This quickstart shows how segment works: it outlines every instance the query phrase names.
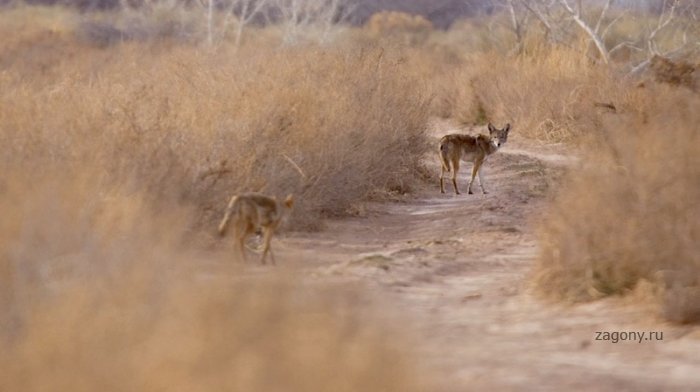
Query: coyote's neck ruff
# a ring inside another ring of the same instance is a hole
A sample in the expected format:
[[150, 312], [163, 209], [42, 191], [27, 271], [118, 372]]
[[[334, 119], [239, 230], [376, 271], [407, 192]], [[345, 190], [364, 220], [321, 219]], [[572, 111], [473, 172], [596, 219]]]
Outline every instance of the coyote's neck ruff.
[[454, 188], [456, 194], [460, 194], [456, 181], [460, 160], [462, 160], [473, 163], [472, 174], [468, 186], [468, 193], [473, 194], [471, 188], [474, 178], [478, 176], [478, 182], [484, 194], [488, 193], [485, 188], [480, 168], [488, 156], [498, 151], [498, 149], [506, 143], [511, 124], [507, 124], [503, 129], [498, 129], [489, 123], [488, 125], [489, 135], [485, 135], [481, 134], [477, 136], [458, 134], [450, 134], [441, 138], [439, 146], [439, 155], [441, 164], [440, 185], [441, 193], [445, 193], [444, 184], [444, 174], [447, 172], [452, 172], [452, 181]]

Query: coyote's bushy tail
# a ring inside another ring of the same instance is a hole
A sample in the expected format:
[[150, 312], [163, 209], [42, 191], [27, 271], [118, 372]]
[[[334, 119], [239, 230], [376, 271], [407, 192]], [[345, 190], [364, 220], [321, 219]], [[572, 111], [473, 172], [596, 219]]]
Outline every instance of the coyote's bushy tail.
[[226, 233], [227, 226], [232, 214], [235, 213], [237, 208], [234, 208], [237, 206], [238, 196], [234, 195], [230, 200], [226, 209], [225, 215], [219, 225], [218, 230], [219, 235], [222, 236]]
[[450, 172], [450, 166], [447, 159], [448, 151], [448, 147], [447, 142], [441, 140], [439, 148], [440, 149], [439, 154], [441, 163], [443, 168], [446, 172]]

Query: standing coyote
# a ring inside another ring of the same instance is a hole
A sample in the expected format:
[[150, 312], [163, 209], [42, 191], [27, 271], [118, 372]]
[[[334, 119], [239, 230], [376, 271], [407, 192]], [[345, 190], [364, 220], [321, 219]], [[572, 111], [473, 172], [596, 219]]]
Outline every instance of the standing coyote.
[[508, 123], [503, 129], [499, 130], [490, 123], [488, 124], [489, 136], [481, 134], [475, 137], [474, 136], [458, 134], [449, 134], [440, 139], [439, 154], [441, 163], [440, 186], [441, 193], [445, 193], [444, 184], [444, 173], [452, 171], [452, 181], [456, 195], [460, 193], [457, 186], [457, 175], [459, 168], [460, 159], [473, 163], [472, 173], [468, 188], [468, 193], [473, 194], [471, 187], [475, 177], [478, 175], [478, 182], [484, 194], [488, 193], [484, 186], [480, 168], [488, 156], [496, 152], [506, 141], [511, 127]]
[[245, 248], [245, 241], [248, 236], [262, 230], [264, 241], [263, 251], [260, 260], [263, 265], [269, 250], [274, 265], [275, 263], [274, 256], [270, 249], [270, 241], [273, 234], [283, 219], [291, 211], [294, 201], [291, 194], [287, 196], [283, 202], [278, 202], [275, 197], [270, 197], [257, 193], [246, 193], [239, 195], [233, 195], [229, 202], [224, 216], [218, 228], [219, 235], [223, 236], [226, 232], [229, 221], [233, 220], [232, 224], [234, 228], [235, 245], [238, 249], [242, 260], [246, 261]]

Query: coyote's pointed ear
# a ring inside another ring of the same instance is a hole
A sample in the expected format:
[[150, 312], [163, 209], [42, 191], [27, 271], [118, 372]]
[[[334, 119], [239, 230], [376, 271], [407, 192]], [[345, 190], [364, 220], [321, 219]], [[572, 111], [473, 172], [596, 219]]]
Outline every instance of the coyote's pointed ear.
[[511, 128], [511, 124], [509, 123], [507, 123], [504, 129], [504, 132], [507, 133], [509, 132]]
[[496, 130], [494, 126], [489, 122], [487, 126], [490, 133], [492, 133], [496, 132]]
[[284, 203], [287, 208], [292, 208], [294, 203], [294, 199], [292, 194], [290, 194], [285, 198]]

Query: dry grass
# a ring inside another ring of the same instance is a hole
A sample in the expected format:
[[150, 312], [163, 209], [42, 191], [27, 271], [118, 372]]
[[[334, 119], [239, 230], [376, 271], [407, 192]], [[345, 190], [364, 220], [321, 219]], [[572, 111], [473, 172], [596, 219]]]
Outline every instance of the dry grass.
[[[294, 220], [297, 227], [311, 227], [321, 214], [343, 214], [351, 204], [384, 192], [406, 193], [420, 177], [420, 161], [427, 144], [423, 131], [431, 104], [420, 69], [405, 60], [413, 54], [396, 49], [346, 44], [334, 48], [300, 47], [293, 49], [219, 47], [216, 53], [187, 45], [165, 45], [158, 42], [126, 43], [104, 50], [61, 39], [65, 51], [44, 53], [26, 50], [15, 53], [0, 80], [1, 137], [4, 141], [1, 160], [18, 164], [23, 171], [32, 172], [46, 165], [78, 169], [75, 165], [98, 167], [109, 173], [109, 185], [147, 190], [153, 200], [166, 197], [200, 208], [199, 223], [212, 223], [230, 193], [260, 190], [272, 194], [295, 193], [300, 202]], [[41, 45], [50, 46], [53, 38], [49, 36]]]
[[231, 193], [254, 190], [276, 195], [294, 193], [298, 201], [292, 227], [317, 228], [319, 216], [345, 213], [352, 204], [369, 198], [409, 191], [421, 178], [420, 161], [427, 145], [424, 129], [431, 103], [411, 53], [348, 43], [332, 48], [300, 46], [292, 50], [271, 46], [234, 48], [224, 43], [214, 51], [177, 41], [130, 41], [104, 48], [76, 37], [70, 21], [55, 31], [23, 10], [13, 18], [38, 22], [0, 28], [14, 38], [0, 43], [0, 256], [0, 390], [281, 390], [425, 390], [414, 376], [414, 367], [397, 348], [401, 337], [390, 335], [354, 298], [363, 298], [354, 290], [317, 288], [289, 270], [262, 280], [232, 266], [229, 253], [212, 251], [210, 237]]
[[208, 253], [204, 264], [201, 255], [180, 244], [184, 235], [183, 212], [168, 204], [169, 213], [155, 212], [138, 195], [113, 193], [110, 198], [94, 192], [94, 177], [59, 181], [60, 173], [51, 170], [41, 183], [3, 182], [0, 204], [0, 308], [0, 390], [14, 391], [172, 390], [176, 391], [243, 390], [279, 391], [376, 390], [400, 391], [423, 390], [405, 351], [399, 350], [400, 335], [379, 326], [362, 295], [352, 288], [329, 288], [315, 285], [287, 270], [256, 277], [232, 265], [227, 255]]
[[700, 270], [700, 143], [698, 131], [700, 97], [687, 90], [660, 85], [648, 86], [649, 102], [641, 108], [644, 114], [613, 116], [605, 122], [602, 135], [590, 142], [583, 157], [584, 164], [572, 172], [551, 206], [540, 229], [542, 252], [536, 269], [538, 286], [547, 293], [573, 301], [629, 292], [642, 280], [655, 283], [661, 291], [662, 312], [670, 320], [685, 322], [700, 319], [700, 297], [698, 293]]
[[[223, 42], [212, 50], [170, 37], [169, 22], [146, 39], [95, 45], [95, 38], [83, 36], [72, 13], [25, 8], [0, 13], [0, 50], [0, 250], [0, 390], [16, 390], [426, 390], [414, 376], [414, 369], [383, 330], [367, 324], [351, 292], [302, 287], [283, 279], [260, 280], [248, 277], [214, 252], [205, 253], [213, 269], [197, 264], [231, 193], [260, 190], [275, 195], [294, 193], [298, 202], [291, 225], [297, 229], [318, 228], [319, 217], [346, 213], [357, 201], [410, 191], [422, 178], [421, 160], [429, 144], [423, 131], [429, 114], [452, 115], [467, 123], [512, 122], [519, 135], [547, 141], [570, 141], [593, 135], [586, 166], [572, 173], [542, 224], [537, 284], [553, 296], [579, 300], [625, 292], [643, 280], [657, 283], [666, 317], [679, 321], [697, 320], [700, 282], [686, 277], [699, 276], [698, 180], [698, 98], [690, 92], [652, 83], [644, 90], [620, 80], [613, 71], [584, 61], [581, 51], [528, 42], [521, 56], [505, 56], [506, 49], [462, 55], [463, 48], [430, 38], [451, 39], [439, 32], [411, 47], [372, 41], [364, 31], [355, 31], [331, 47], [307, 46], [280, 49], [266, 30], [249, 35], [240, 49]], [[492, 47], [483, 27], [472, 44], [481, 49]], [[613, 102], [616, 116], [595, 104]]]
[[422, 390], [401, 352], [385, 341], [390, 337], [363, 324], [354, 310], [357, 305], [344, 303], [351, 293], [294, 287], [277, 283], [237, 284], [214, 282], [181, 285], [170, 281], [166, 288], [143, 286], [143, 280], [120, 279], [120, 284], [72, 288], [30, 309], [21, 337], [4, 349], [0, 355], [6, 377], [0, 379], [3, 390], [22, 391], [51, 390], [92, 391], [96, 390], [185, 391], [238, 390], [277, 391], [348, 391], [367, 390], [412, 391]]
[[107, 390], [253, 390], [276, 391], [379, 390], [400, 391], [423, 390], [404, 351], [397, 350], [401, 337], [377, 325], [364, 297], [355, 289], [318, 287], [287, 270], [258, 279], [230, 263], [229, 254], [206, 253], [206, 264], [185, 240], [187, 212], [174, 203], [165, 203], [158, 212], [138, 192], [96, 188], [102, 179], [98, 171], [83, 170], [81, 176], [67, 177], [58, 170], [47, 169], [39, 181], [3, 176], [0, 201], [0, 303], [0, 389], [11, 391], [61, 390], [82, 391]]
[[633, 81], [623, 79], [615, 70], [588, 62], [576, 51], [565, 48], [550, 48], [542, 46], [539, 50], [534, 50], [515, 58], [493, 53], [476, 55], [467, 60], [467, 64], [455, 77], [460, 88], [455, 97], [454, 116], [463, 123], [479, 124], [491, 121], [498, 123], [511, 122], [515, 124], [520, 135], [548, 142], [573, 141], [585, 135], [597, 134], [608, 111], [601, 108], [601, 104], [613, 103], [618, 112], [640, 113], [639, 102], [645, 99], [647, 92], [634, 88]]
[[430, 33], [433, 29], [432, 23], [424, 17], [419, 15], [413, 15], [402, 12], [394, 11], [384, 11], [373, 14], [366, 23], [366, 27], [371, 35], [376, 38], [387, 38], [399, 40], [409, 45], [414, 45], [425, 42]]
[[[445, 91], [453, 104], [452, 115], [465, 124], [514, 123], [516, 135], [547, 142], [568, 142], [580, 146], [583, 166], [570, 171], [539, 228], [542, 251], [536, 267], [536, 285], [551, 297], [578, 301], [631, 292], [642, 281], [654, 287], [663, 317], [676, 322], [700, 321], [700, 258], [700, 220], [700, 171], [697, 125], [700, 121], [696, 108], [700, 106], [693, 60], [653, 61], [649, 71], [654, 80], [643, 83], [625, 76], [630, 67], [623, 63], [606, 66], [591, 61], [585, 54], [589, 42], [574, 37], [565, 45], [548, 44], [527, 35], [520, 55], [506, 54], [509, 46], [488, 45], [485, 37], [477, 36], [475, 45], [491, 46], [491, 50], [471, 53], [464, 57], [464, 65], [455, 75], [457, 89]], [[494, 29], [501, 42], [509, 42], [505, 31]], [[663, 39], [666, 46], [672, 46], [673, 34], [668, 32]], [[629, 59], [633, 64], [643, 59], [637, 55]], [[473, 22], [466, 27], [479, 30]]]

